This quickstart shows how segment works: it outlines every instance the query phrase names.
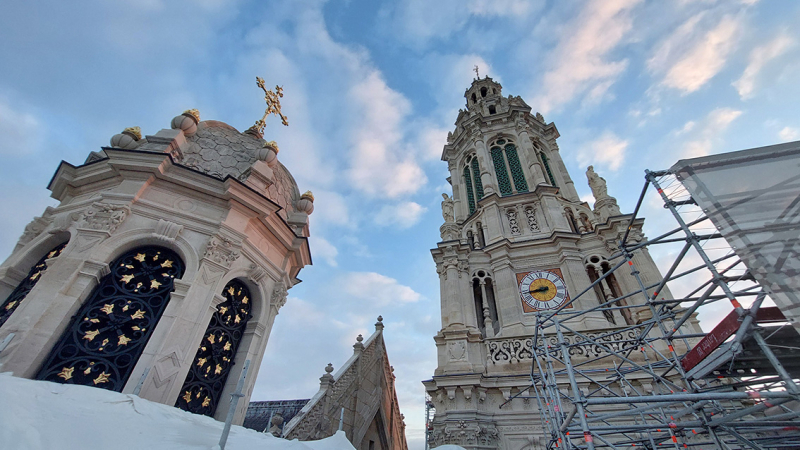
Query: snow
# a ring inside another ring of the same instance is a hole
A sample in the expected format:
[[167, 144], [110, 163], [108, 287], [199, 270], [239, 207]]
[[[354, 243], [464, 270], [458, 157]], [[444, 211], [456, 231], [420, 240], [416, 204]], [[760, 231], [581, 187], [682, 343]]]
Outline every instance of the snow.
[[447, 444], [449, 445], [445, 445], [437, 447], [431, 450], [465, 450], [463, 447], [455, 445], [451, 445]]
[[[53, 449], [108, 450], [210, 450], [218, 448], [218, 443], [224, 424], [208, 417], [192, 414], [176, 408], [142, 399], [137, 396], [117, 393], [97, 388], [22, 379], [3, 372], [0, 376], [0, 450], [48, 450]], [[225, 450], [355, 450], [342, 431], [319, 441], [289, 441], [237, 426], [232, 426]]]

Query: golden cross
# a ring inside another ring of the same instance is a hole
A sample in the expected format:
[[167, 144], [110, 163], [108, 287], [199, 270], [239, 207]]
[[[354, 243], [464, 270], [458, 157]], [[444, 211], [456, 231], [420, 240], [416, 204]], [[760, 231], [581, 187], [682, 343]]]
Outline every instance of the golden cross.
[[473, 70], [475, 71], [476, 75], [476, 76], [479, 80], [479, 69], [477, 65], [475, 65]]
[[262, 118], [254, 124], [253, 128], [260, 134], [263, 134], [265, 126], [265, 121], [269, 114], [274, 114], [280, 116], [283, 125], [288, 127], [288, 119], [282, 114], [280, 100], [283, 96], [283, 90], [281, 86], [275, 86], [275, 92], [266, 89], [264, 80], [260, 77], [256, 77], [258, 86], [264, 91], [267, 107]]

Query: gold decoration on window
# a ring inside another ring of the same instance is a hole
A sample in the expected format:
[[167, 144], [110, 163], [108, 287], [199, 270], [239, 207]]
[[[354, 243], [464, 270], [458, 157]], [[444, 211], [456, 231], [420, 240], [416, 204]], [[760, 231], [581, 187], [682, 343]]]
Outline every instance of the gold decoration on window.
[[161, 287], [161, 283], [154, 279], [155, 280], [151, 280], [151, 286], [149, 286], [153, 289], [157, 289], [160, 285]]
[[35, 272], [30, 278], [31, 281], [33, 281], [37, 279], [41, 274], [41, 272]]
[[245, 296], [242, 299], [242, 303], [245, 304], [247, 304], [249, 299], [247, 298], [249, 297]]
[[13, 308], [13, 307], [19, 302], [15, 300], [15, 301], [10, 302], [5, 308], [7, 310], [9, 310]]
[[207, 339], [211, 344], [214, 344], [216, 337], [214, 334], [210, 334]]
[[104, 312], [108, 315], [110, 315], [112, 312], [113, 314], [114, 305], [112, 304], [105, 304], [100, 310]]
[[162, 268], [169, 268], [173, 267], [173, 261], [169, 260], [165, 260], [161, 265]]
[[95, 385], [103, 383], [108, 382], [110, 376], [111, 375], [103, 371], [102, 373], [98, 375], [99, 376], [92, 381]]
[[206, 407], [210, 404], [211, 400], [208, 396], [206, 396], [203, 401], [201, 405], [204, 407]]
[[133, 258], [136, 260], [140, 262], [144, 262], [146, 257], [147, 256], [143, 253], [139, 253]]
[[231, 348], [231, 342], [229, 341], [224, 345], [223, 349], [226, 351], [229, 351]]
[[121, 266], [129, 269], [134, 269], [134, 266], [129, 264], [121, 264]]
[[120, 281], [121, 281], [125, 284], [126, 284], [131, 281], [134, 277], [134, 275], [130, 274], [122, 276]]
[[57, 255], [59, 252], [58, 250], [54, 250], [47, 254], [47, 259], [51, 258]]
[[74, 371], [74, 367], [64, 367], [61, 372], [57, 374], [57, 376], [63, 378], [64, 380], [68, 380], [72, 378], [72, 375]]
[[132, 340], [123, 334], [118, 337], [118, 345], [126, 345]]
[[124, 312], [128, 310], [130, 308], [128, 304], [127, 304], [122, 307], [122, 311]]
[[235, 290], [234, 290], [233, 286], [230, 286], [228, 290], [228, 292], [230, 295], [234, 295], [235, 294]]
[[89, 366], [82, 372], [86, 375], [89, 375], [92, 369], [92, 368], [93, 367]]
[[191, 392], [187, 390], [182, 398], [188, 403], [191, 402]]
[[135, 331], [139, 331], [140, 329], [140, 327], [136, 325], [132, 326], [131, 329]]
[[220, 314], [224, 315], [227, 312], [228, 308], [229, 307], [224, 306], [220, 306], [218, 310]]
[[89, 319], [89, 322], [94, 323], [99, 323], [100, 321], [100, 320], [96, 318], [91, 318], [93, 319]]
[[92, 331], [87, 331], [84, 336], [83, 339], [90, 341], [91, 341], [99, 334], [99, 330], [90, 330]]
[[222, 369], [223, 369], [221, 365], [217, 364], [216, 364], [214, 373], [218, 375], [219, 374], [221, 373]]
[[144, 317], [145, 313], [146, 312], [140, 309], [133, 314], [131, 316], [132, 319], [140, 319]]
[[239, 314], [235, 315], [234, 322], [238, 324], [241, 320], [239, 315], [237, 315]]
[[199, 358], [198, 361], [197, 365], [198, 367], [202, 367], [207, 361], [207, 358]]

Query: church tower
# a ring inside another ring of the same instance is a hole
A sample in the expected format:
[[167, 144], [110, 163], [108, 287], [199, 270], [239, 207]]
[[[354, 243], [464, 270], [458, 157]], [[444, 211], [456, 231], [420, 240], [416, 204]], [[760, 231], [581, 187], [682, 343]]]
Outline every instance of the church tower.
[[[437, 412], [428, 435], [431, 446], [457, 444], [469, 449], [538, 449], [544, 442], [536, 402], [530, 400], [532, 346], [536, 329], [537, 312], [557, 309], [611, 269], [609, 262], [632, 217], [621, 213], [615, 199], [607, 194], [605, 181], [589, 167], [586, 176], [596, 200], [593, 208], [579, 198], [556, 141], [559, 136], [557, 127], [532, 110], [520, 97], [502, 96], [502, 86], [488, 77], [475, 79], [465, 94], [466, 108], [459, 111], [454, 132], [448, 133], [442, 156], [451, 174], [452, 198], [444, 193], [441, 239], [432, 253], [440, 279], [442, 328], [434, 338], [439, 362], [432, 379], [423, 382]], [[591, 312], [569, 322], [572, 328], [589, 334], [623, 328], [650, 317], [649, 308], [618, 308]], [[564, 310], [586, 310], [638, 289], [635, 278], [610, 275]], [[647, 250], [636, 250], [632, 258], [647, 286], [662, 279]], [[642, 241], [642, 219], [635, 220], [628, 240]], [[646, 303], [642, 294], [617, 301], [619, 305]], [[659, 295], [671, 298], [667, 289]]]
[[[82, 165], [61, 163], [48, 187], [60, 205], [48, 208], [28, 225], [10, 256], [0, 267], [0, 340], [9, 344], [0, 354], [2, 369], [20, 377], [91, 386], [124, 393], [134, 393], [144, 398], [224, 420], [238, 381], [249, 359], [243, 402], [239, 402], [233, 423], [241, 424], [272, 326], [302, 268], [311, 263], [308, 219], [315, 201], [310, 192], [301, 195], [291, 174], [278, 160], [278, 145], [262, 138], [265, 117], [244, 133], [218, 120], [201, 121], [198, 110], [189, 110], [171, 120], [171, 127], [142, 138], [138, 127], [129, 128], [111, 138], [111, 145], [91, 154]], [[279, 94], [266, 90], [269, 112], [280, 114]]]

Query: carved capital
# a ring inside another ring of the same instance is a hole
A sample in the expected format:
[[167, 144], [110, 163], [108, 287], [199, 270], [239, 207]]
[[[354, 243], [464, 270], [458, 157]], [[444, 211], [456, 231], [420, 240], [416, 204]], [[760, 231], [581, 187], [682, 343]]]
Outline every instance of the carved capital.
[[275, 306], [279, 310], [286, 303], [288, 295], [288, 291], [283, 283], [277, 283], [273, 290], [271, 298], [271, 304]]
[[173, 222], [168, 221], [161, 218], [156, 225], [154, 233], [155, 237], [161, 240], [170, 242], [174, 242], [175, 240], [182, 231], [184, 227]]

